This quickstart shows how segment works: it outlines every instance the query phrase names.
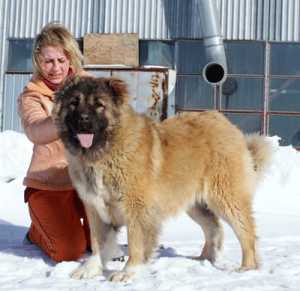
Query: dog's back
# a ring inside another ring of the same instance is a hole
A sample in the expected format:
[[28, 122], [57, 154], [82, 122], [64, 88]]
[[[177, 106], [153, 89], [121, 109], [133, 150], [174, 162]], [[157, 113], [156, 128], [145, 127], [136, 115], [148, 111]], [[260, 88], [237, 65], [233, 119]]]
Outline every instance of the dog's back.
[[[249, 192], [253, 192], [255, 186], [254, 181], [255, 176], [254, 169], [253, 160], [248, 149], [246, 141], [241, 131], [227, 120], [223, 115], [214, 111], [209, 112], [197, 113], [189, 113], [183, 114], [165, 121], [158, 126], [159, 138], [161, 144], [162, 160], [159, 185], [165, 184], [172, 185], [168, 180], [172, 180], [174, 184], [171, 191], [173, 194], [182, 191], [191, 193], [186, 195], [192, 195], [195, 193], [202, 193], [206, 191], [207, 183], [213, 186], [218, 184], [217, 189], [211, 189], [212, 192], [226, 192], [225, 187], [230, 187], [236, 184], [249, 188]], [[194, 187], [193, 191], [190, 187]]]

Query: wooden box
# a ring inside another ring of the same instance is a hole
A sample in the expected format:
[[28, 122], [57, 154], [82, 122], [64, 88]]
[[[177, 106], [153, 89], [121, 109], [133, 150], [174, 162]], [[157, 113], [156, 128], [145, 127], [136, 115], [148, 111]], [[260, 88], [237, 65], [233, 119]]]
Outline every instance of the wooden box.
[[83, 43], [84, 65], [92, 65], [96, 64], [101, 65], [124, 65], [134, 67], [139, 67], [139, 43], [138, 34], [134, 33], [126, 34], [106, 34], [92, 33], [84, 35]]

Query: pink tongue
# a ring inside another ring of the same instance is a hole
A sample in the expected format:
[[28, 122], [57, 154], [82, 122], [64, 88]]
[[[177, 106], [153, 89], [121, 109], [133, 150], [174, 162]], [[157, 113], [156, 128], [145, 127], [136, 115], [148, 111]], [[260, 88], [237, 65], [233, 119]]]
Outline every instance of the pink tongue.
[[86, 148], [90, 148], [93, 142], [93, 140], [94, 134], [77, 134], [77, 136], [79, 140], [82, 147]]

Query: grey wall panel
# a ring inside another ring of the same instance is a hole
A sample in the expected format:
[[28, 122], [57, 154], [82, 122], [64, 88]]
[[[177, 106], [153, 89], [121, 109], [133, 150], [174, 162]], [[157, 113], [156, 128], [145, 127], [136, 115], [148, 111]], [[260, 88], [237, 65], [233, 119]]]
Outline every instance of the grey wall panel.
[[[112, 33], [138, 33], [141, 39], [197, 38], [201, 38], [201, 30], [197, 0], [80, 0], [2, 0], [0, 5], [7, 6], [8, 30], [7, 38], [34, 37], [41, 27], [47, 23], [56, 20], [66, 25], [76, 37], [80, 37], [89, 32]], [[226, 39], [233, 39], [291, 41], [300, 41], [299, 25], [300, 21], [300, 0], [209, 0], [216, 1], [220, 12], [220, 20], [222, 31]]]
[[8, 2], [7, 0], [4, 0], [0, 1], [0, 130], [1, 128], [2, 114], [3, 98], [2, 100], [3, 92], [3, 81], [4, 71], [6, 63], [6, 46], [7, 48], [6, 33], [7, 27], [6, 14]]
[[5, 110], [3, 112], [3, 130], [14, 129], [12, 130], [22, 131], [21, 122], [20, 124], [20, 119], [17, 113], [17, 99], [19, 95], [23, 90], [24, 86], [27, 84], [31, 77], [30, 74], [23, 75], [15, 74], [9, 75], [7, 74], [4, 79], [4, 92], [3, 105]]
[[[103, 32], [107, 33], [120, 32], [138, 32], [141, 39], [159, 39], [182, 38], [200, 38], [202, 37], [197, 0], [181, 1], [183, 0], [106, 0], [105, 4], [104, 23]], [[219, 8], [221, 28], [225, 39], [256, 40], [295, 41], [300, 41], [299, 25], [300, 21], [300, 0], [210, 0], [216, 1]]]
[[299, 30], [300, 24], [300, 0], [218, 0], [221, 17], [221, 25], [224, 38], [229, 39], [252, 40], [285, 41], [300, 41], [300, 34]]
[[254, 39], [256, 30], [255, 28], [257, 23], [257, 8], [255, 0], [225, 0], [223, 1], [219, 1], [219, 5], [221, 25], [222, 31], [224, 38], [229, 39]]
[[90, 32], [94, 29], [93, 25], [92, 18], [100, 18], [101, 11], [95, 7], [95, 3], [101, 3], [104, 1], [84, 0], [10, 0], [8, 8], [8, 19], [15, 19], [9, 23], [8, 38], [34, 38], [35, 36], [46, 23], [53, 21], [58, 21], [62, 23], [71, 30], [75, 37], [80, 37], [86, 33]]
[[[298, 0], [280, 0], [272, 1], [270, 0], [269, 5], [269, 12], [270, 10], [268, 25], [268, 32], [269, 30], [268, 40], [281, 41], [299, 41], [300, 34], [299, 33], [299, 13], [300, 5], [299, 7], [300, 1]], [[269, 15], [265, 14], [265, 18]]]
[[143, 39], [158, 39], [167, 38], [167, 33], [165, 21], [163, 0], [112, 0], [110, 1], [105, 1], [105, 13], [104, 33], [110, 33], [114, 32], [119, 33], [133, 33], [131, 32], [139, 33], [139, 37]]

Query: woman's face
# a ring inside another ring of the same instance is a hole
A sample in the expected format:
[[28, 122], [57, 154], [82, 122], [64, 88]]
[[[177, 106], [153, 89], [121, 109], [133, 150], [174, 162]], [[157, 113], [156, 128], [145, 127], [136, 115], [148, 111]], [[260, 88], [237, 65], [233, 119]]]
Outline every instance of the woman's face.
[[65, 53], [62, 47], [58, 46], [48, 46], [41, 48], [39, 59], [39, 63], [42, 73], [43, 77], [49, 81], [55, 84], [60, 84], [67, 77], [69, 70], [70, 66], [70, 62]]

